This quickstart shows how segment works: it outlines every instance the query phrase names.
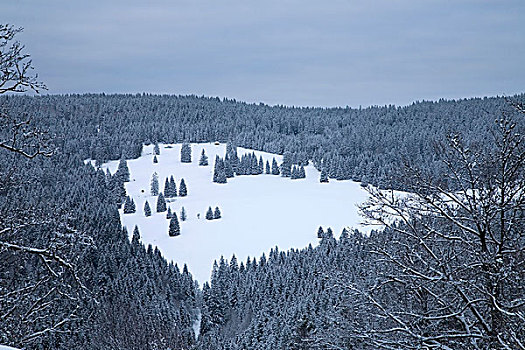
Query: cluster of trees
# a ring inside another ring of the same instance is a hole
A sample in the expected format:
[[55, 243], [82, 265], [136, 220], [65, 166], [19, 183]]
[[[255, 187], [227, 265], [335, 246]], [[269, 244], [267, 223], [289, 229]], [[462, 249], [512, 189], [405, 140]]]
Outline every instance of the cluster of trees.
[[525, 339], [525, 293], [522, 282], [525, 277], [525, 155], [524, 122], [516, 124], [501, 118], [493, 129], [492, 147], [464, 142], [459, 135], [451, 135], [446, 145], [437, 145], [437, 152], [448, 175], [444, 178], [435, 176], [432, 171], [405, 164], [403, 175], [396, 181], [402, 181], [411, 193], [399, 195], [394, 191], [380, 190], [369, 186], [370, 200], [361, 206], [362, 214], [373, 224], [381, 224], [384, 229], [366, 234], [345, 229], [337, 240], [331, 230], [318, 229], [319, 247], [281, 252], [275, 247], [269, 255], [239, 263], [234, 255], [229, 262], [223, 259], [214, 265], [211, 283], [204, 285], [201, 330], [199, 349], [474, 349], [522, 349]]
[[[226, 183], [228, 178], [243, 175], [260, 175], [264, 173], [268, 174], [279, 175], [280, 173], [279, 167], [275, 158], [273, 158], [271, 168], [268, 160], [265, 164], [261, 155], [258, 159], [254, 152], [245, 154], [238, 158], [236, 148], [229, 143], [228, 143], [226, 155], [223, 159], [216, 154], [213, 177], [213, 182], [218, 183]], [[301, 174], [297, 173], [298, 177]]]
[[222, 216], [221, 212], [219, 208], [220, 207], [215, 207], [215, 210], [212, 210], [212, 207], [210, 206], [207, 211], [205, 215], [205, 217], [207, 220], [211, 220], [220, 219]]

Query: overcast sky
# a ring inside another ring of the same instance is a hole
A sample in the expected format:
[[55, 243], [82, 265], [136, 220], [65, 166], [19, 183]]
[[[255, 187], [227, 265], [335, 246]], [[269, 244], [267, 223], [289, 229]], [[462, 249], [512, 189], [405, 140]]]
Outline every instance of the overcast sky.
[[34, 65], [41, 79], [48, 85], [49, 93], [73, 93], [96, 92], [116, 93], [141, 92], [217, 96], [252, 102], [306, 106], [361, 106], [390, 104], [405, 105], [417, 100], [525, 93], [525, 1], [487, 0], [463, 1], [329, 0], [325, 1], [175, 0], [158, 1], [112, 0], [75, 1], [71, 0], [3, 0], [0, 21], [26, 28], [19, 38], [33, 58]]

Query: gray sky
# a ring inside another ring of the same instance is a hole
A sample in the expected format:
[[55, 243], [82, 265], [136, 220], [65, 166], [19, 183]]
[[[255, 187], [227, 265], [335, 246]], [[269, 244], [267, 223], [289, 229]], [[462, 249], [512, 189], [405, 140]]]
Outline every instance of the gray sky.
[[19, 38], [33, 58], [34, 66], [51, 93], [116, 92], [120, 93], [139, 92], [217, 96], [252, 102], [306, 106], [362, 106], [391, 104], [404, 105], [416, 100], [525, 93], [525, 0], [417, 1], [393, 0], [375, 1], [329, 0], [325, 1], [177, 0], [103, 0], [76, 1], [70, 0], [3, 0], [0, 21], [26, 28]]

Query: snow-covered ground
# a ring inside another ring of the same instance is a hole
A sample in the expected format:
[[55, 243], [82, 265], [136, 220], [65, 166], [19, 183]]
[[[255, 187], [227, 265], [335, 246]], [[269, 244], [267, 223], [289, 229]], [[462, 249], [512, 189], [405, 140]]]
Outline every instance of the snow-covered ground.
[[[238, 176], [228, 179], [228, 184], [217, 184], [212, 182], [214, 155], [225, 156], [225, 144], [192, 144], [192, 163], [180, 163], [181, 144], [161, 145], [157, 164], [153, 164], [153, 145], [145, 146], [141, 157], [127, 162], [131, 175], [131, 181], [126, 184], [127, 193], [135, 200], [137, 211], [133, 214], [121, 214], [122, 222], [131, 235], [135, 224], [139, 227], [143, 243], [157, 246], [168, 260], [172, 260], [182, 267], [184, 263], [199, 282], [209, 281], [213, 261], [223, 256], [228, 260], [234, 253], [240, 261], [245, 261], [248, 256], [256, 257], [276, 246], [281, 250], [292, 248], [301, 248], [318, 243], [317, 230], [319, 226], [331, 227], [337, 237], [344, 227], [359, 227], [360, 220], [356, 205], [367, 199], [367, 193], [359, 184], [351, 181], [334, 181], [323, 184], [319, 182], [319, 172], [311, 165], [306, 167], [306, 179], [293, 180], [273, 175]], [[180, 179], [184, 178], [188, 188], [188, 197], [175, 197], [169, 205], [178, 215], [181, 226], [181, 235], [177, 237], [168, 237], [169, 221], [164, 213], [156, 213], [156, 197], [150, 195], [150, 183], [153, 172], [159, 173], [160, 191], [163, 191], [165, 178], [173, 175], [179, 188]], [[209, 206], [219, 207], [222, 213], [222, 219], [209, 221], [204, 218]], [[256, 151], [258, 159], [261, 154], [265, 162], [275, 157], [280, 165], [282, 156]], [[209, 159], [209, 166], [198, 166], [198, 161], [203, 147]], [[112, 161], [101, 166], [114, 174], [119, 161]], [[145, 217], [143, 209], [146, 199], [152, 208], [152, 216]], [[184, 206], [188, 217], [185, 222], [180, 221], [180, 210]], [[238, 157], [252, 150], [238, 148]]]

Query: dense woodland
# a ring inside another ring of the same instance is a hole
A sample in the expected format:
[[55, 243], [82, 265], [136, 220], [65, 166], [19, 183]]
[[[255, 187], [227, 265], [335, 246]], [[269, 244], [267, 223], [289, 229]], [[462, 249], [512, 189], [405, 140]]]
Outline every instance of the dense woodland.
[[[416, 103], [405, 107], [336, 108], [330, 109], [255, 105], [228, 100], [191, 96], [119, 95], [90, 95], [0, 96], [0, 106], [11, 116], [31, 118], [31, 125], [46, 132], [53, 155], [30, 159], [4, 150], [0, 152], [1, 191], [0, 200], [0, 224], [2, 240], [13, 244], [0, 248], [0, 343], [29, 348], [87, 349], [399, 349], [418, 348], [471, 349], [522, 348], [525, 342], [524, 239], [524, 158], [522, 137], [525, 119], [504, 97]], [[102, 162], [112, 159], [139, 157], [143, 144], [182, 142], [227, 141], [234, 145], [282, 154], [298, 169], [310, 160], [333, 180], [353, 179], [385, 188], [405, 189], [415, 194], [413, 201], [394, 200], [371, 188], [372, 201], [361, 209], [370, 220], [388, 225], [386, 229], [364, 236], [358, 232], [333, 233], [327, 228], [319, 230], [320, 246], [285, 252], [273, 250], [270, 255], [239, 263], [234, 257], [217, 261], [211, 282], [198, 289], [188, 270], [165, 262], [158, 250], [141, 245], [137, 229], [130, 235], [122, 229], [117, 209], [125, 200], [126, 173], [110, 175], [83, 163], [87, 157]], [[48, 249], [49, 255], [27, 254], [14, 246]], [[396, 222], [384, 216], [384, 209], [401, 208]], [[192, 327], [201, 312], [200, 337], [196, 339]], [[517, 125], [493, 122], [503, 116], [513, 119]], [[510, 98], [516, 104], [525, 101], [525, 94]], [[3, 139], [11, 136], [7, 126], [0, 130]], [[65, 257], [71, 265], [63, 265], [56, 257]], [[453, 204], [442, 197], [452, 193]]]

